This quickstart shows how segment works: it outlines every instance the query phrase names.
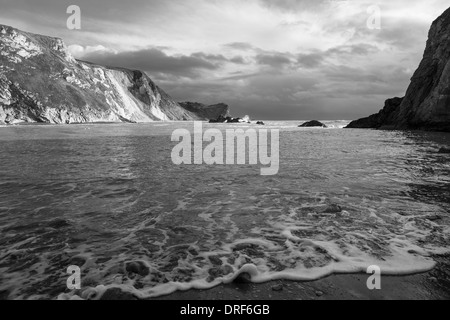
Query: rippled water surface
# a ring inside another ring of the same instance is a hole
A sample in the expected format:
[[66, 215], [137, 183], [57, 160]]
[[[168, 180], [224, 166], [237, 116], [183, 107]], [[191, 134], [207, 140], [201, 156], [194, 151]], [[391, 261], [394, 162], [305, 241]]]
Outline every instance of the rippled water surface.
[[[438, 153], [439, 148], [450, 146], [449, 134], [336, 129], [299, 129], [294, 122], [269, 122], [267, 128], [280, 128], [280, 168], [278, 176], [260, 176], [260, 166], [173, 165], [170, 155], [175, 143], [169, 138], [175, 128], [193, 129], [193, 123], [162, 123], [135, 125], [26, 126], [0, 128], [0, 297], [5, 298], [99, 298], [108, 287], [119, 287], [140, 297], [152, 297], [182, 289], [205, 288], [232, 281], [237, 275], [249, 274], [255, 283], [275, 279], [310, 280], [334, 273], [365, 271], [369, 265], [379, 265], [385, 274], [406, 274], [430, 270], [434, 265], [433, 256], [449, 253], [450, 154]], [[66, 288], [66, 268], [77, 264], [82, 270], [82, 290], [72, 292]], [[221, 131], [236, 126], [216, 125]]]

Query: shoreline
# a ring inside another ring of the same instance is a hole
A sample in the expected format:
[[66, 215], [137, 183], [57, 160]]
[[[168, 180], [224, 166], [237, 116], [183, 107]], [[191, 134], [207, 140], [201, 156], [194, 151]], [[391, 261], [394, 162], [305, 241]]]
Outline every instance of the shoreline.
[[[334, 275], [318, 280], [310, 282], [298, 282], [283, 280], [274, 281], [261, 284], [247, 283], [235, 283], [218, 286], [208, 290], [199, 290], [179, 291], [169, 295], [143, 300], [156, 301], [188, 301], [217, 300], [245, 301], [296, 300], [450, 300], [450, 288], [444, 289], [441, 285], [440, 280], [429, 280], [434, 277], [429, 273], [409, 276], [390, 276], [382, 277], [381, 290], [369, 290], [366, 285], [369, 275], [356, 274], [350, 275]], [[119, 289], [108, 289], [100, 300], [140, 300], [132, 294], [124, 292]]]
[[[381, 290], [368, 290], [367, 284], [370, 274], [336, 274], [313, 281], [303, 282], [284, 280], [272, 281], [260, 284], [252, 283], [239, 283], [223, 284], [207, 290], [198, 290], [178, 291], [172, 294], [155, 298], [142, 299], [152, 301], [174, 301], [179, 300], [183, 301], [222, 300], [241, 301], [239, 300], [256, 301], [285, 300], [450, 300], [450, 262], [447, 256], [435, 257], [438, 263], [432, 271], [412, 275], [400, 276], [381, 276]], [[107, 290], [100, 300], [140, 300], [132, 294], [122, 291], [117, 288]]]

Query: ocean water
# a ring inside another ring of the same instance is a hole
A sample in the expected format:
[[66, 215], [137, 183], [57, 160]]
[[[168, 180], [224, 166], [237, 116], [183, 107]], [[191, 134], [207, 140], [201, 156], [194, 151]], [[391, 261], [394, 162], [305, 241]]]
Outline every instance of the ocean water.
[[[450, 146], [450, 134], [417, 132], [397, 132], [341, 129], [347, 121], [327, 122], [331, 129], [297, 128], [301, 122], [268, 122], [266, 128], [280, 130], [280, 170], [276, 176], [260, 176], [260, 166], [244, 165], [173, 165], [170, 152], [176, 144], [169, 138], [176, 128], [193, 129], [193, 123], [159, 123], [140, 125], [17, 126], [0, 128], [0, 297], [14, 299], [99, 299], [107, 289], [116, 287], [142, 298], [156, 297], [176, 291], [208, 288], [231, 281], [244, 274], [256, 283], [277, 279], [312, 280], [336, 273], [361, 273], [374, 264], [379, 266], [383, 274], [401, 275], [427, 271], [435, 266], [434, 257], [450, 253], [450, 154], [438, 153], [439, 148]], [[81, 266], [82, 290], [67, 290], [67, 268], [72, 265]], [[205, 125], [205, 129], [254, 128], [248, 125]]]

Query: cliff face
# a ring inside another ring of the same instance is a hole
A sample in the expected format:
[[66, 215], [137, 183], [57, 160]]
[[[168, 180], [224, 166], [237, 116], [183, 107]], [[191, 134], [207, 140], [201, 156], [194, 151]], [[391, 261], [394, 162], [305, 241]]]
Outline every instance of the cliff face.
[[432, 24], [423, 59], [419, 67], [411, 79], [411, 83], [402, 102], [398, 105], [399, 100], [388, 100], [385, 108], [379, 114], [352, 122], [348, 127], [353, 128], [407, 129], [412, 129], [438, 131], [450, 131], [450, 9], [448, 9]]
[[391, 116], [398, 112], [400, 106], [404, 99], [402, 98], [392, 98], [394, 99], [389, 99], [385, 101], [385, 106], [380, 112], [369, 117], [357, 120], [350, 123], [346, 128], [379, 128], [388, 123], [392, 122]]
[[203, 104], [195, 102], [181, 102], [180, 105], [185, 109], [195, 114], [201, 118], [210, 120], [219, 118], [220, 116], [225, 117], [230, 117], [230, 109], [228, 105], [222, 103], [213, 105], [207, 106]]
[[0, 124], [11, 124], [27, 122], [37, 122], [57, 124], [64, 123], [109, 122], [144, 122], [174, 120], [208, 120], [200, 114], [186, 110], [156, 85], [145, 73], [140, 71], [105, 67], [74, 59], [67, 50], [62, 40], [54, 38], [23, 32], [7, 26], [0, 25]]

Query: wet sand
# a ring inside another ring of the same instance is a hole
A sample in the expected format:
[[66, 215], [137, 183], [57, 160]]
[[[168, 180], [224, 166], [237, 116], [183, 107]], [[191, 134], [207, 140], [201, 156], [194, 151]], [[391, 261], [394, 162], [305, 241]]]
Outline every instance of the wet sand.
[[[223, 285], [207, 290], [192, 290], [185, 292], [177, 292], [173, 294], [151, 300], [252, 300], [450, 300], [450, 262], [448, 257], [440, 257], [436, 268], [430, 272], [426, 273], [408, 276], [382, 276], [381, 281], [381, 290], [369, 290], [366, 283], [370, 275], [364, 274], [335, 275], [311, 282], [274, 281], [262, 284], [244, 283], [238, 283]], [[101, 298], [105, 300], [124, 300], [137, 299], [133, 296], [116, 290], [110, 290]]]
[[440, 299], [438, 300], [450, 299], [450, 292], [435, 287], [433, 282], [429, 280], [430, 276], [428, 274], [403, 277], [384, 277], [382, 280], [382, 289], [370, 291], [365, 284], [369, 276], [365, 275], [341, 275], [333, 276], [313, 282], [297, 282], [279, 281], [267, 283], [259, 285], [251, 284], [245, 284], [220, 286], [206, 291], [200, 291], [180, 292], [164, 297], [159, 298], [156, 300], [431, 300]]

